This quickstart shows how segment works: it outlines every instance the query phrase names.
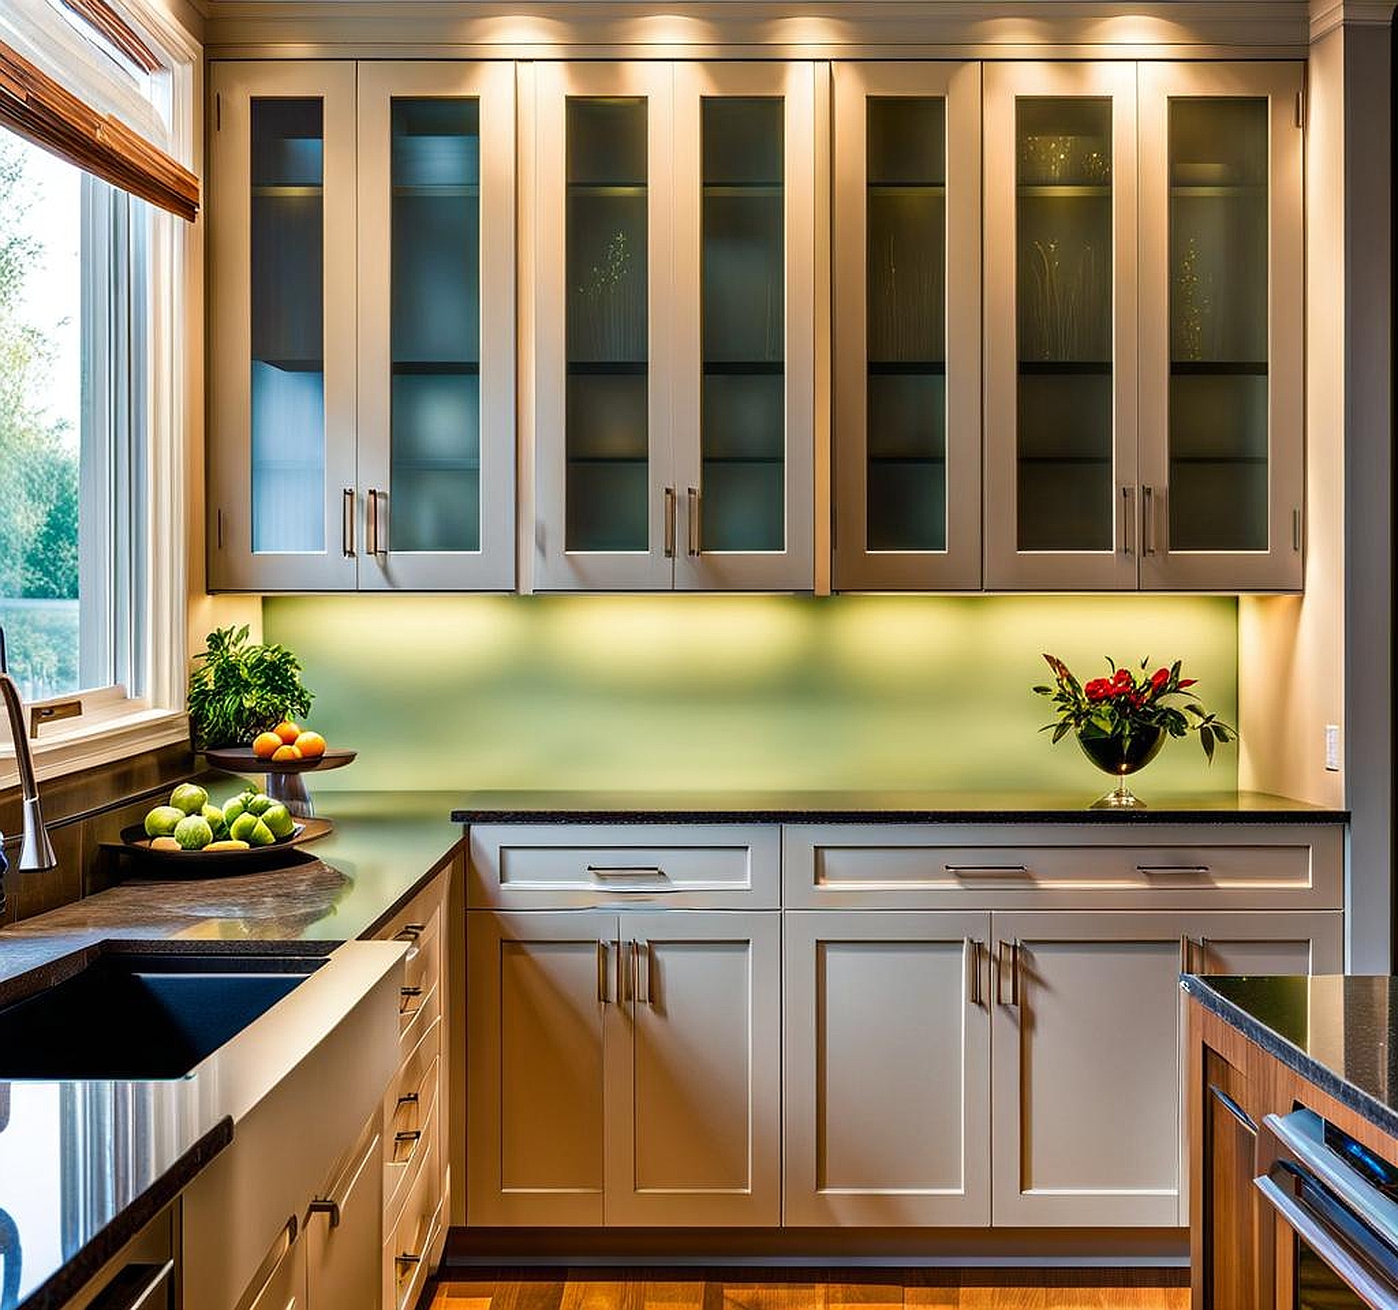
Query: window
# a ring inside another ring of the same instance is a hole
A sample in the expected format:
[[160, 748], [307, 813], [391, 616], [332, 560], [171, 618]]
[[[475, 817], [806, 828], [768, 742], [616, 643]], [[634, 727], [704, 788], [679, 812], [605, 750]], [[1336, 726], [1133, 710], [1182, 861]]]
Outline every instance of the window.
[[9, 133], [0, 131], [0, 487], [0, 625], [4, 629], [9, 666], [26, 698], [33, 700], [120, 684], [134, 697], [145, 692], [142, 608], [145, 547], [142, 496], [146, 458], [149, 211], [143, 203]]

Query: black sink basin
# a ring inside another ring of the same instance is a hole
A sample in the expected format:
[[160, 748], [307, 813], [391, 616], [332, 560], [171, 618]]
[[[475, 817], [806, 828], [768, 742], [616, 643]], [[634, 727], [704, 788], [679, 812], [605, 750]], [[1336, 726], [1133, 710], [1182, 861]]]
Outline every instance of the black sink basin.
[[280, 1001], [325, 961], [321, 958], [121, 951], [96, 955], [82, 970], [45, 990], [0, 1008], [0, 1081], [20, 1079], [164, 1079], [181, 1077]]

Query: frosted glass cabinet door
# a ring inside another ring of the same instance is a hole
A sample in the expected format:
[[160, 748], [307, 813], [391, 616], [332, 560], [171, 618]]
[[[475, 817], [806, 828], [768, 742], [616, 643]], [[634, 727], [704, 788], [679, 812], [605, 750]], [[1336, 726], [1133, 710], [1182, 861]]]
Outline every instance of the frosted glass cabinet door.
[[1301, 588], [1304, 490], [1303, 409], [1303, 137], [1295, 111], [1305, 72], [1300, 64], [1141, 64], [1140, 73], [1141, 248], [1140, 269], [1142, 587], [1153, 589], [1287, 590]]
[[1133, 589], [1137, 586], [1136, 131], [1135, 64], [1005, 63], [985, 65], [984, 187], [985, 383], [985, 582], [992, 589]]
[[669, 589], [673, 586], [676, 500], [671, 453], [668, 320], [670, 296], [671, 65], [665, 64], [562, 64], [535, 64], [535, 407], [536, 461], [535, 586], [540, 589]]
[[513, 589], [514, 555], [514, 73], [511, 64], [365, 62], [359, 67], [359, 480], [364, 508], [360, 588]]
[[673, 415], [679, 519], [675, 585], [680, 589], [804, 590], [814, 586], [813, 568], [815, 96], [815, 68], [811, 63], [753, 64], [682, 64], [675, 66], [674, 289], [669, 308], [674, 354]]
[[355, 66], [349, 62], [218, 62], [210, 65], [210, 213], [209, 584], [214, 589], [283, 590], [352, 590], [356, 584], [355, 505]]
[[976, 589], [981, 583], [980, 66], [945, 63], [838, 63], [834, 65], [834, 242], [835, 588], [840, 589]]

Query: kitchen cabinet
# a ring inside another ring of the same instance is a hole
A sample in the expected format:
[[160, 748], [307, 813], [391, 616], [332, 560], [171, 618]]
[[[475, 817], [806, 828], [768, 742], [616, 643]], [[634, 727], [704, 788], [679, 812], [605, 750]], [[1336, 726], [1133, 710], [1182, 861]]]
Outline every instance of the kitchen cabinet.
[[234, 62], [211, 64], [209, 584], [213, 590], [510, 589], [514, 586], [514, 72], [509, 64], [316, 61]]
[[991, 1222], [990, 1039], [987, 947], [992, 916], [985, 911], [899, 912], [815, 910], [785, 914], [784, 1041], [785, 1223], [789, 1226], [986, 1226]]
[[468, 1104], [468, 1215], [473, 1225], [775, 1225], [780, 1222], [780, 1084], [772, 1054], [780, 1045], [780, 916], [774, 913], [672, 912], [564, 911], [503, 914], [485, 911], [468, 912], [468, 1085], [478, 1090]]
[[1296, 64], [1023, 63], [985, 66], [985, 304], [1007, 309], [985, 315], [985, 579], [988, 589], [1289, 590], [1301, 587], [1303, 472], [1300, 384], [1303, 337], [1301, 132], [1295, 115], [1303, 68]]
[[837, 590], [910, 589], [979, 589], [981, 582], [981, 373], [980, 339], [981, 69], [979, 63], [840, 63], [832, 65], [834, 101], [833, 196], [834, 260], [834, 585]]
[[370, 1119], [339, 1176], [322, 1195], [311, 1201], [302, 1240], [306, 1247], [307, 1304], [310, 1310], [380, 1310], [382, 1223], [383, 1214], [380, 1124], [377, 1114]]
[[813, 585], [816, 183], [815, 66], [809, 63], [695, 64], [539, 63], [535, 68], [534, 192], [534, 415], [536, 475], [535, 584], [539, 589], [808, 589]]
[[996, 1225], [1173, 1227], [1182, 1222], [1181, 1011], [1177, 974], [1203, 967], [1217, 972], [1241, 966], [1276, 972], [1333, 972], [1342, 969], [1342, 925], [1339, 913], [1006, 913], [993, 915], [996, 967], [992, 1047], [993, 1214]]

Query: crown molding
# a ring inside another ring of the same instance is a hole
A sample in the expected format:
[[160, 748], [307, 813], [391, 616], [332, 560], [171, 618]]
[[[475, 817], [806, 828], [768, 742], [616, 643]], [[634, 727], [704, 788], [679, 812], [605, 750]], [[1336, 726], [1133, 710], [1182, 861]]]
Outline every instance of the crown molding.
[[1155, 0], [1147, 4], [1080, 0], [850, 0], [803, 3], [768, 0], [702, 0], [660, 6], [643, 0], [523, 0], [518, 4], [468, 0], [207, 0], [206, 38], [210, 55], [343, 53], [444, 54], [525, 58], [610, 52], [621, 57], [711, 57], [758, 52], [770, 57], [1046, 57], [1303, 57], [1308, 46], [1310, 13], [1306, 0]]
[[1310, 9], [1309, 36], [1312, 44], [1341, 26], [1385, 27], [1392, 26], [1394, 5], [1386, 0], [1311, 0]]

